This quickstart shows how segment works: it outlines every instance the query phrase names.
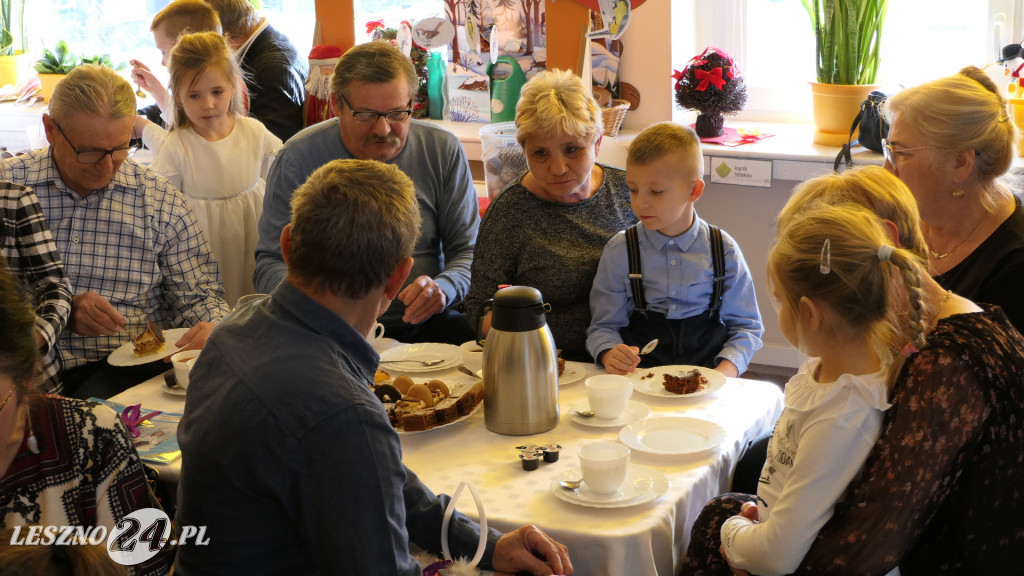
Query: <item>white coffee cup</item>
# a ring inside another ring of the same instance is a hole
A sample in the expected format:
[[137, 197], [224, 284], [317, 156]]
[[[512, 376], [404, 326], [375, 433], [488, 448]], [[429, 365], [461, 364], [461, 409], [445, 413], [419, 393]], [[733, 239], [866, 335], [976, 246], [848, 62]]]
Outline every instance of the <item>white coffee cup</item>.
[[384, 324], [377, 322], [374, 326], [373, 335], [373, 339], [376, 340], [383, 338], [385, 330]]
[[630, 457], [630, 449], [626, 446], [616, 442], [604, 441], [585, 445], [578, 450], [584, 484], [593, 492], [597, 494], [613, 494], [619, 490], [625, 480]]
[[620, 417], [625, 410], [633, 390], [633, 383], [628, 377], [610, 374], [604, 374], [590, 377], [585, 380], [585, 387], [590, 407], [596, 417], [604, 419], [615, 419]]
[[482, 361], [483, 347], [474, 340], [470, 340], [460, 345], [460, 350], [463, 363], [466, 367], [475, 372], [482, 369]]
[[187, 389], [189, 382], [189, 373], [196, 359], [200, 354], [200, 350], [185, 350], [177, 353], [171, 356], [171, 360], [177, 385], [183, 389]]

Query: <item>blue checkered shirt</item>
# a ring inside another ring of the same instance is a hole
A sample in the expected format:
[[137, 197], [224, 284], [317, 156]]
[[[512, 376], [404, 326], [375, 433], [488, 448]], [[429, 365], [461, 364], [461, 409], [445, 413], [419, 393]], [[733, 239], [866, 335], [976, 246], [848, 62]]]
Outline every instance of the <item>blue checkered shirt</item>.
[[9, 267], [32, 297], [36, 313], [36, 332], [43, 337], [44, 343], [41, 349], [41, 363], [40, 376], [49, 392], [58, 393], [60, 389], [56, 351], [57, 339], [65, 327], [71, 311], [71, 285], [64, 273], [56, 246], [35, 193], [29, 188], [0, 181], [0, 252]]
[[125, 160], [106, 187], [82, 198], [61, 181], [48, 147], [3, 161], [7, 179], [35, 190], [53, 235], [75, 295], [93, 291], [111, 303], [128, 321], [126, 328], [113, 336], [86, 337], [64, 329], [58, 345], [63, 371], [102, 359], [145, 329], [146, 321], [150, 320], [163, 328], [190, 327], [201, 321], [217, 321], [229, 312], [216, 263], [193, 213], [180, 192], [155, 172], [131, 159]]

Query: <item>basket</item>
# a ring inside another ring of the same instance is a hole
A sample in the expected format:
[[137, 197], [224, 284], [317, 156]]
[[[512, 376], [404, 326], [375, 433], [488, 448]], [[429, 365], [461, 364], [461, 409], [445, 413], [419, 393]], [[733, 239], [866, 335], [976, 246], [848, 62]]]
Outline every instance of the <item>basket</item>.
[[612, 101], [612, 106], [607, 108], [602, 108], [604, 127], [604, 136], [616, 137], [619, 129], [625, 117], [625, 115], [631, 106], [629, 101], [616, 99]]

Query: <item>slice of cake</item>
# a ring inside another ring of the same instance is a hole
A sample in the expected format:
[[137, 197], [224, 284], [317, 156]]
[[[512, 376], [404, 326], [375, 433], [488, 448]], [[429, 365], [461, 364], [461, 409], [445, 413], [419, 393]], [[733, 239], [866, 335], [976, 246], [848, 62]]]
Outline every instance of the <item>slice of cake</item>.
[[151, 321], [147, 321], [147, 325], [146, 330], [132, 340], [134, 348], [134, 356], [140, 357], [158, 353], [164, 350], [165, 344], [165, 337], [162, 329], [156, 325]]
[[697, 368], [684, 373], [670, 374], [667, 373], [663, 375], [663, 385], [667, 391], [677, 394], [690, 394], [703, 389], [708, 381]]

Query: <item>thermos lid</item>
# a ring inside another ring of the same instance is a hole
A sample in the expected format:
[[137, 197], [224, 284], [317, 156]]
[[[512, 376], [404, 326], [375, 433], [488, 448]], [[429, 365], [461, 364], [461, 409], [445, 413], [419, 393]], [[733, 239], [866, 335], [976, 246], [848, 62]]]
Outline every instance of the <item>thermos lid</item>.
[[540, 329], [546, 324], [544, 313], [545, 309], [540, 291], [532, 287], [526, 286], [510, 286], [495, 293], [493, 301], [493, 313], [491, 327], [506, 332], [522, 332]]

